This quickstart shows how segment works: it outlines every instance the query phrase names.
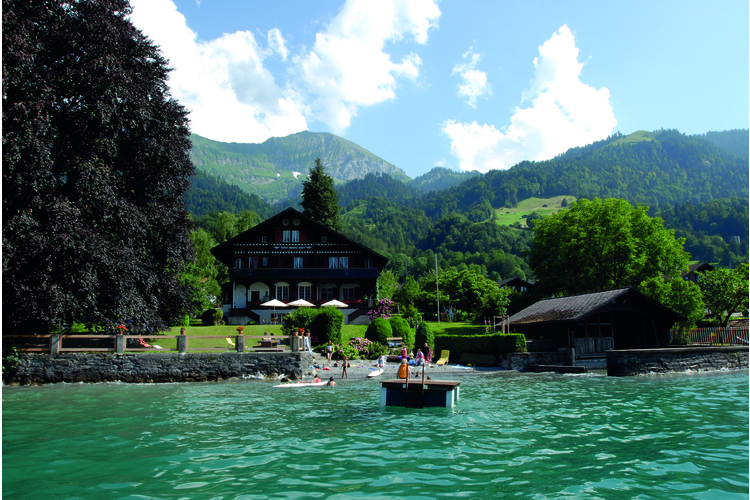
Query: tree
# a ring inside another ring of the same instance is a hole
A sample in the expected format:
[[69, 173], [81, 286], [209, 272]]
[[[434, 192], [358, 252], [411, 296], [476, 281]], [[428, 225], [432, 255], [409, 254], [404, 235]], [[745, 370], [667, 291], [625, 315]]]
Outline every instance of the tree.
[[179, 273], [194, 256], [188, 234], [191, 224], [184, 209], [186, 192], [194, 169], [188, 155], [190, 143], [186, 109], [169, 96], [167, 85], [168, 65], [157, 47], [130, 23], [128, 0], [111, 0], [68, 2], [61, 0], [3, 0], [3, 119], [3, 300], [5, 333], [48, 332], [50, 328], [69, 329], [74, 321], [111, 328], [127, 320], [137, 328], [165, 329], [190, 310], [189, 291], [180, 284]]
[[338, 194], [335, 188], [333, 178], [325, 173], [325, 168], [319, 158], [315, 160], [315, 166], [310, 169], [308, 180], [303, 181], [302, 196], [302, 202], [303, 214], [337, 231], [341, 231], [341, 223], [339, 219], [339, 213], [340, 211]]
[[742, 264], [734, 269], [718, 268], [702, 273], [698, 281], [706, 305], [719, 320], [722, 327], [726, 327], [733, 313], [741, 308], [747, 311], [748, 307], [749, 278], [747, 264]]
[[218, 262], [209, 250], [217, 244], [210, 234], [200, 227], [190, 233], [190, 238], [194, 247], [195, 262], [187, 265], [181, 274], [181, 281], [191, 292], [191, 301], [195, 310], [202, 311], [215, 305], [221, 292], [217, 279], [219, 272], [217, 266]]
[[673, 230], [664, 229], [663, 219], [648, 217], [645, 206], [634, 207], [624, 200], [616, 199], [595, 199], [591, 201], [583, 199], [571, 203], [568, 209], [535, 222], [533, 229], [534, 234], [533, 247], [530, 253], [530, 265], [536, 276], [539, 285], [545, 293], [560, 293], [575, 294], [629, 286], [636, 287], [646, 279], [660, 276], [679, 277], [681, 272], [686, 269], [689, 256], [683, 249], [684, 239], [675, 239]]
[[639, 285], [639, 291], [678, 313], [688, 318], [686, 322], [679, 323], [678, 326], [688, 329], [693, 327], [703, 318], [705, 311], [705, 306], [700, 289], [694, 282], [677, 278], [665, 280], [660, 276], [650, 278]]

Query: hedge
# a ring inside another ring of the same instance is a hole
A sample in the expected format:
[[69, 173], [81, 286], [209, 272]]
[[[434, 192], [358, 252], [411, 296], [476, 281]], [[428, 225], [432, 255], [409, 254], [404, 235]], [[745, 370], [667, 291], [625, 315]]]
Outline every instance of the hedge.
[[380, 317], [372, 320], [366, 329], [365, 338], [370, 341], [380, 343], [387, 346], [388, 344], [387, 339], [393, 336], [391, 324], [385, 318]]
[[493, 334], [489, 335], [465, 335], [459, 336], [441, 335], [435, 337], [435, 350], [436, 356], [444, 350], [449, 350], [451, 360], [458, 360], [463, 353], [482, 354], [488, 354], [499, 357], [506, 353], [519, 352], [527, 352], [525, 335], [521, 334], [510, 334], [506, 335], [498, 334]]
[[341, 332], [344, 319], [343, 313], [334, 307], [324, 307], [319, 309], [307, 308], [300, 308], [292, 313], [285, 315], [283, 321], [282, 332], [286, 335], [291, 335], [300, 328], [310, 331], [312, 336], [316, 336], [321, 344], [326, 344], [330, 339], [335, 345], [341, 342]]

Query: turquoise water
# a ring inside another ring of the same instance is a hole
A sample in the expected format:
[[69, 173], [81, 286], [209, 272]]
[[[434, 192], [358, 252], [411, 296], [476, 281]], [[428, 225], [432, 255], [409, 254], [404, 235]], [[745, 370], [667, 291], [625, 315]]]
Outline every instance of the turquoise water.
[[623, 378], [596, 376], [507, 373], [449, 378], [461, 380], [461, 398], [455, 408], [408, 409], [379, 407], [380, 384], [374, 380], [345, 380], [334, 388], [273, 389], [268, 382], [243, 380], [214, 383], [147, 385], [109, 384], [3, 388], [3, 498], [56, 499], [251, 499], [348, 498], [417, 499], [449, 497], [484, 498], [719, 499], [748, 498], [748, 372]]

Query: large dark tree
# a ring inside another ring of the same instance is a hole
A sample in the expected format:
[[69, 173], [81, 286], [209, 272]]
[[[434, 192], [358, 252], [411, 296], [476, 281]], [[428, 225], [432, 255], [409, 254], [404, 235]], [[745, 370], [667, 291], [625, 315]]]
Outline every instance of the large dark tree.
[[325, 168], [320, 159], [315, 159], [315, 165], [310, 169], [308, 179], [303, 182], [302, 197], [302, 201], [303, 213], [313, 219], [337, 231], [341, 231], [341, 224], [339, 220], [339, 213], [340, 211], [338, 194], [335, 188], [333, 178], [325, 173]]
[[3, 120], [3, 333], [45, 332], [55, 328], [67, 329], [75, 321], [107, 328], [122, 322], [140, 328], [163, 329], [190, 308], [187, 290], [179, 284], [178, 273], [193, 256], [188, 233], [190, 223], [184, 208], [185, 193], [194, 170], [188, 156], [190, 144], [186, 110], [169, 96], [167, 85], [168, 64], [159, 51], [128, 19], [131, 10], [126, 0], [84, 0], [71, 2], [60, 0], [3, 0]]

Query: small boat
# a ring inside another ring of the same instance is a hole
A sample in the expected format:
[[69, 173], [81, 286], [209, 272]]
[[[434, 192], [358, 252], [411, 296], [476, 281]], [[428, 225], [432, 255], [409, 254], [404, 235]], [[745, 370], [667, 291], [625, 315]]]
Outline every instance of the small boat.
[[291, 388], [312, 387], [318, 387], [323, 386], [327, 384], [327, 382], [301, 382], [297, 383], [289, 383], [272, 386], [275, 388]]
[[380, 368], [368, 374], [367, 377], [371, 378], [376, 377], [384, 373], [384, 369]]

